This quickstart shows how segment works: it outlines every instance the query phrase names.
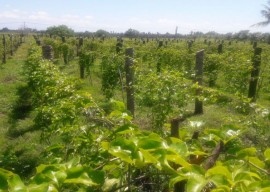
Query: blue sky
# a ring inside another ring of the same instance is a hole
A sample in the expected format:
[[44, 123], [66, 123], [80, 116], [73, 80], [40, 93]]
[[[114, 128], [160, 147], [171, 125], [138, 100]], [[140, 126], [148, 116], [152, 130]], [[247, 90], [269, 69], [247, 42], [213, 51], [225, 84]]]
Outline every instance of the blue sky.
[[24, 24], [28, 27], [39, 29], [45, 29], [49, 26], [64, 24], [77, 31], [95, 31], [99, 29], [103, 29], [109, 31], [124, 32], [130, 28], [136, 29], [141, 32], [164, 33], [174, 33], [176, 26], [178, 26], [178, 32], [184, 34], [194, 31], [203, 31], [201, 32], [215, 31], [220, 33], [237, 32], [241, 30], [249, 30], [252, 32], [270, 32], [270, 26], [257, 28], [251, 27], [251, 25], [264, 20], [260, 13], [263, 8], [263, 4], [267, 4], [267, 0], [41, 0], [0, 0], [0, 28], [7, 27], [11, 29], [21, 28]]

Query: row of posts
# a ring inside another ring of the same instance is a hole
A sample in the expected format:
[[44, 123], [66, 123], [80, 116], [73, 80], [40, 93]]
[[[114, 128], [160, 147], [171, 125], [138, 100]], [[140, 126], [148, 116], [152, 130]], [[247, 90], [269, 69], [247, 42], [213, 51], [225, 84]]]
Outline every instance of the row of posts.
[[[134, 117], [135, 110], [134, 87], [133, 88], [134, 80], [134, 72], [133, 68], [134, 48], [127, 48], [125, 51], [126, 60], [125, 61], [126, 78], [127, 108], [131, 113]], [[195, 107], [194, 114], [203, 114], [203, 102], [199, 99], [202, 91], [203, 79], [203, 66], [204, 54], [204, 50], [196, 52], [195, 78], [193, 83], [197, 83], [198, 87], [196, 91]], [[262, 49], [258, 48], [256, 44], [253, 45], [254, 49], [253, 68], [251, 74], [251, 78], [249, 87], [248, 96], [250, 98], [254, 101], [256, 100], [256, 93], [258, 81], [260, 64], [261, 62], [261, 55]], [[51, 46], [42, 46], [43, 53], [43, 57], [47, 59], [52, 59], [53, 55], [52, 56], [53, 51]], [[123, 43], [122, 39], [118, 39], [116, 46], [116, 52], [119, 53], [122, 49]], [[222, 44], [219, 44], [218, 51], [221, 55], [222, 51]], [[83, 46], [83, 39], [79, 39], [79, 47]], [[4, 40], [6, 38], [3, 38], [3, 42]]]
[[[15, 41], [16, 43], [14, 44], [14, 38], [13, 34], [9, 34], [10, 44], [10, 48], [9, 53], [12, 57], [14, 53], [14, 52], [22, 43], [22, 36], [20, 36], [20, 40]], [[7, 44], [6, 35], [3, 34], [2, 39], [3, 50], [2, 55], [2, 63], [5, 64], [6, 62], [8, 50], [7, 52]], [[16, 35], [15, 38], [17, 37]]]
[[[133, 64], [133, 58], [134, 52], [132, 48], [127, 48], [126, 51], [126, 63], [125, 63], [127, 83], [127, 108], [132, 114], [134, 117], [134, 89], [132, 85], [133, 85], [134, 73], [132, 68]], [[203, 66], [204, 54], [204, 50], [203, 50], [196, 52], [195, 78], [194, 82], [198, 84], [196, 91], [195, 107], [194, 114], [202, 114], [203, 112], [203, 103], [199, 98], [201, 94], [202, 90], [203, 80]], [[262, 48], [257, 48], [257, 46], [254, 50], [253, 64], [253, 68], [252, 68], [248, 94], [248, 98], [251, 98], [252, 102], [256, 100], [256, 93], [259, 75], [260, 69]]]

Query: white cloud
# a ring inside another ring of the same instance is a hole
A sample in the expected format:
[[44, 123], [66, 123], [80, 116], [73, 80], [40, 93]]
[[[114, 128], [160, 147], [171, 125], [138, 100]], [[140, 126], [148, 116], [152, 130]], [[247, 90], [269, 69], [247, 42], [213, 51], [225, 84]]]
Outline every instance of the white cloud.
[[0, 19], [19, 19], [26, 16], [27, 14], [26, 12], [22, 12], [22, 11], [15, 9], [14, 10], [6, 11], [2, 11], [4, 12], [0, 13]]
[[93, 20], [95, 18], [92, 16], [88, 15], [87, 14], [84, 18], [88, 20]]
[[51, 20], [51, 19], [48, 13], [43, 11], [37, 11], [39, 12], [35, 12], [28, 16], [29, 19], [31, 20], [35, 20], [46, 21]]

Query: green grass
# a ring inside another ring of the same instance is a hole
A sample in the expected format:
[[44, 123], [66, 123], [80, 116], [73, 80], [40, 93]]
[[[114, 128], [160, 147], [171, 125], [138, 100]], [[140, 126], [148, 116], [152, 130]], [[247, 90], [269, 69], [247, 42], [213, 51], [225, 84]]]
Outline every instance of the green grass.
[[22, 67], [26, 57], [27, 49], [28, 45], [26, 44], [22, 44], [22, 45], [17, 51], [13, 57], [8, 59], [6, 64], [1, 64], [0, 75], [0, 96], [1, 100], [0, 101], [0, 146], [4, 146], [2, 145], [6, 142], [5, 139], [6, 139], [5, 135], [7, 132], [10, 125], [9, 122], [9, 116], [12, 110], [14, 102], [15, 102], [18, 97], [19, 96], [15, 93], [17, 92], [17, 88], [23, 84], [23, 78], [21, 74], [22, 72]]
[[33, 168], [38, 164], [40, 152], [41, 152], [43, 147], [39, 143], [40, 133], [36, 131], [33, 132], [29, 130], [33, 124], [33, 119], [31, 115], [25, 114], [26, 112], [24, 108], [27, 97], [24, 93], [26, 84], [22, 73], [23, 71], [23, 66], [27, 56], [28, 49], [31, 45], [31, 38], [20, 46], [13, 57], [9, 57], [6, 64], [1, 64], [0, 71], [0, 142], [0, 166], [27, 177], [33, 172]]

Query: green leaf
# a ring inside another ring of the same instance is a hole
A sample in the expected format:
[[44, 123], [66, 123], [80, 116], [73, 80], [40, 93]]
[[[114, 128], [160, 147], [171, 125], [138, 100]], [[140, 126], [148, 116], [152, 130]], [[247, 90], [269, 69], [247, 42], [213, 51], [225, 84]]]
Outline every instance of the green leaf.
[[9, 187], [10, 191], [15, 192], [25, 192], [27, 191], [26, 187], [22, 181], [21, 180], [19, 176], [14, 174], [8, 181], [9, 185]]
[[183, 175], [179, 175], [175, 177], [171, 179], [170, 178], [170, 183], [168, 184], [172, 187], [177, 183], [179, 182], [188, 179]]
[[123, 112], [126, 110], [125, 104], [122, 102], [115, 100], [111, 99], [110, 102], [111, 106], [112, 104], [113, 109]]
[[268, 161], [270, 160], [270, 148], [267, 148], [264, 152], [265, 160]]
[[63, 171], [58, 171], [56, 172], [55, 173], [55, 177], [57, 180], [59, 184], [63, 183], [67, 176], [67, 173]]
[[151, 153], [146, 150], [145, 150], [141, 148], [139, 149], [142, 154], [144, 159], [144, 163], [149, 163], [156, 164], [158, 161]]
[[89, 178], [94, 182], [99, 185], [103, 185], [105, 181], [105, 172], [103, 171], [93, 170], [89, 170], [88, 173]]
[[127, 150], [131, 152], [135, 151], [136, 149], [136, 147], [134, 141], [131, 139], [127, 139], [124, 137], [121, 137], [117, 138], [110, 143], [112, 149], [113, 148], [121, 148], [123, 150]]
[[213, 175], [209, 176], [208, 180], [214, 183], [217, 188], [224, 188], [224, 186], [228, 187], [230, 189], [231, 182], [230, 181], [227, 177], [223, 175], [217, 174], [218, 175]]
[[216, 166], [212, 168], [208, 170], [207, 169], [206, 176], [207, 177], [215, 175], [222, 175], [229, 179], [233, 178], [232, 177], [232, 176], [231, 172], [228, 169], [227, 167], [223, 166]]
[[257, 181], [252, 183], [247, 187], [251, 190], [249, 191], [262, 191], [262, 189], [270, 189], [270, 181], [268, 180], [264, 181]]
[[0, 168], [0, 189], [3, 190], [7, 190], [8, 188], [8, 180], [11, 175], [13, 175], [13, 173], [4, 169]]
[[225, 186], [220, 186], [215, 189], [212, 189], [211, 192], [231, 192], [231, 188], [228, 186], [223, 185]]
[[57, 152], [58, 150], [62, 150], [64, 147], [65, 146], [58, 144], [56, 144], [51, 146], [45, 149], [48, 151]]
[[256, 156], [257, 150], [257, 149], [253, 147], [251, 148], [246, 148], [238, 152], [237, 154], [239, 158], [244, 158], [250, 156]]
[[264, 162], [263, 162], [259, 159], [256, 157], [249, 157], [248, 159], [250, 163], [251, 163], [256, 166], [260, 168], [264, 168], [265, 166]]
[[109, 153], [116, 157], [120, 158], [121, 160], [126, 162], [132, 164], [133, 160], [130, 158], [132, 154], [131, 151], [122, 149], [122, 148], [118, 146], [119, 147], [115, 146], [117, 147], [112, 147], [109, 149]]
[[175, 138], [174, 139], [173, 137], [169, 139], [173, 142], [170, 144], [170, 148], [174, 149], [176, 153], [178, 153], [180, 155], [185, 157], [187, 155], [188, 149], [187, 144], [179, 139]]
[[76, 167], [71, 167], [71, 168], [67, 170], [67, 179], [73, 178], [77, 178], [81, 176], [85, 171], [84, 167], [82, 166], [78, 166]]
[[[80, 163], [80, 157], [73, 157], [71, 160], [66, 163], [66, 167], [69, 168], [76, 166]], [[59, 164], [57, 167], [60, 168]], [[64, 168], [64, 167], [65, 166], [61, 167]]]
[[189, 175], [189, 177], [187, 183], [187, 191], [197, 192], [201, 192], [204, 187], [205, 187], [208, 182], [204, 177], [205, 176], [194, 173], [191, 172]]
[[59, 169], [54, 165], [46, 165], [42, 164], [40, 165], [36, 168], [36, 172], [39, 173], [44, 173], [50, 171], [55, 171]]
[[151, 133], [151, 134], [145, 137], [140, 138], [139, 142], [138, 143], [138, 147], [140, 148], [147, 149], [145, 150], [150, 149], [156, 149], [161, 147], [162, 145], [163, 140], [162, 140], [160, 136], [154, 133]]
[[[33, 186], [33, 184], [28, 186], [27, 188], [29, 192], [47, 192], [49, 191], [49, 187], [50, 187], [50, 189], [54, 188], [53, 186], [49, 186], [49, 185], [49, 183], [45, 183], [38, 185], [34, 184]], [[56, 188], [55, 191], [57, 191]]]
[[115, 133], [121, 135], [122, 134], [126, 134], [134, 132], [134, 128], [130, 125], [128, 124], [126, 124], [120, 127], [115, 130]]
[[106, 179], [104, 184], [102, 188], [102, 191], [111, 191], [117, 187], [120, 183], [120, 180], [118, 179]]
[[102, 142], [101, 141], [101, 145], [104, 150], [109, 150], [110, 147], [110, 143], [108, 142], [104, 142], [106, 141]]
[[180, 156], [178, 155], [166, 155], [167, 160], [175, 163], [182, 166], [182, 167], [186, 167], [185, 168], [190, 166], [190, 164], [184, 159]]
[[77, 184], [82, 184], [88, 186], [97, 186], [97, 184], [93, 182], [90, 178], [86, 178], [80, 177], [78, 178], [66, 179], [64, 183]]

